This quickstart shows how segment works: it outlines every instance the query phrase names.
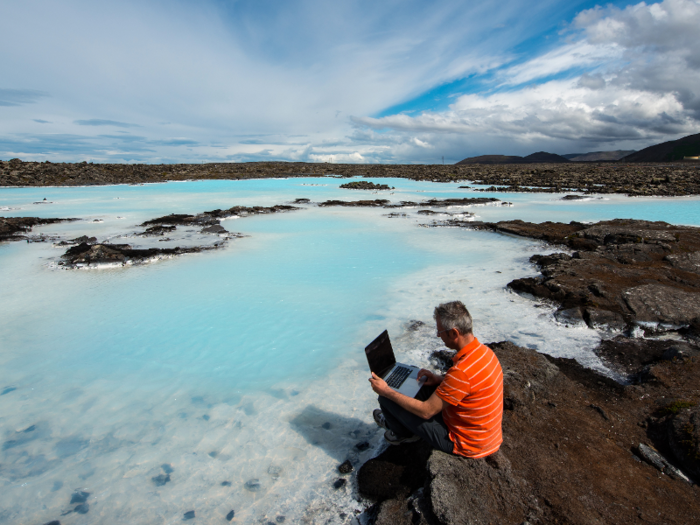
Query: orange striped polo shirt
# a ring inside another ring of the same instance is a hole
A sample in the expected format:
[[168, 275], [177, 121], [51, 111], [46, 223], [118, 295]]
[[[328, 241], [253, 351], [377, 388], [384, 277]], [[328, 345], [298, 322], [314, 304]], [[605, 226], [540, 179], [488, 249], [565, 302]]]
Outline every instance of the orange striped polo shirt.
[[448, 371], [444, 379], [437, 389], [436, 394], [447, 404], [441, 413], [449, 431], [449, 436], [454, 444], [453, 454], [474, 458], [485, 457], [497, 451], [502, 443], [503, 383], [502, 369], [498, 359], [491, 349], [481, 343], [476, 339], [460, 350], [453, 358], [453, 365]]

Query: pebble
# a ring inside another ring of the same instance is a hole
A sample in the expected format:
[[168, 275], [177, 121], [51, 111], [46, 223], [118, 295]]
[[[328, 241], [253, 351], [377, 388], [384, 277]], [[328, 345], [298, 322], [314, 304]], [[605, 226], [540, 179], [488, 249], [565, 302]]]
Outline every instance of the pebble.
[[283, 523], [286, 519], [286, 517], [282, 515], [276, 517], [276, 522], [279, 523]]
[[364, 441], [363, 442], [357, 443], [355, 446], [356, 449], [360, 451], [364, 451], [368, 449], [370, 446], [370, 444], [368, 442]]
[[152, 481], [154, 482], [156, 486], [163, 486], [167, 483], [171, 481], [170, 475], [168, 474], [160, 474], [157, 476], [152, 477]]
[[43, 525], [61, 525], [60, 522], [61, 521], [55, 520], [52, 521], [45, 524]]
[[222, 483], [221, 481], [221, 486], [231, 486], [231, 482], [229, 481], [223, 481]]
[[36, 429], [36, 425], [32, 425], [23, 430], [22, 432], [26, 433], [34, 431]]
[[195, 517], [195, 512], [196, 511], [192, 510], [184, 513], [184, 515], [183, 519], [186, 520], [194, 519]]
[[173, 472], [174, 471], [173, 467], [169, 464], [162, 464], [161, 467], [163, 471], [167, 474], [169, 474]]
[[260, 490], [261, 486], [259, 480], [255, 478], [252, 479], [247, 481], [244, 485], [245, 489], [252, 492], [256, 492]]
[[233, 518], [235, 514], [234, 510], [231, 510], [226, 516], [226, 520], [229, 521], [231, 521]]
[[84, 514], [88, 513], [89, 509], [89, 504], [87, 503], [82, 503], [74, 508], [74, 512], [78, 513], [79, 514]]
[[16, 390], [16, 387], [6, 387], [1, 393], [0, 391], [0, 396], [5, 395], [11, 392]]
[[337, 467], [339, 472], [343, 474], [346, 474], [351, 472], [355, 469], [350, 461], [351, 460], [347, 460]]
[[283, 468], [271, 465], [268, 469], [268, 474], [275, 479], [278, 479], [280, 476]]
[[85, 503], [87, 500], [90, 494], [89, 492], [79, 491], [75, 491], [72, 495], [70, 502], [70, 504], [81, 503]]
[[210, 420], [210, 416], [207, 414], [203, 415], [202, 417], [205, 421], [209, 421]]
[[216, 451], [211, 451], [211, 452], [207, 454], [212, 458], [216, 458], [218, 456], [218, 452]]
[[338, 478], [333, 484], [333, 486], [336, 490], [342, 488], [346, 483], [346, 479], [342, 478]]
[[330, 430], [331, 428], [331, 423], [329, 422], [325, 422], [322, 426], [323, 429]]

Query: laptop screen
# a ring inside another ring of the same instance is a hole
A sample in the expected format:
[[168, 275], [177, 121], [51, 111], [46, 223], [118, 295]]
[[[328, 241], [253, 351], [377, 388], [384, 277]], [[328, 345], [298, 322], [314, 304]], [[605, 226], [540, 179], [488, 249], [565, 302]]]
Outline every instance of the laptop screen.
[[371, 371], [381, 377], [396, 363], [388, 332], [386, 330], [381, 334], [365, 348], [367, 358]]

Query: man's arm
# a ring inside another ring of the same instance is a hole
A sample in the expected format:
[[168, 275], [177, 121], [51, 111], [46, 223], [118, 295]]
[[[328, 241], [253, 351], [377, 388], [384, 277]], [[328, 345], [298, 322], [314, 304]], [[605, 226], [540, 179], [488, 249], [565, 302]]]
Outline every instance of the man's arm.
[[372, 376], [369, 380], [374, 391], [378, 394], [396, 403], [406, 410], [426, 420], [431, 418], [443, 410], [444, 401], [434, 393], [431, 396], [428, 400], [422, 401], [403, 395], [389, 387], [383, 379], [372, 372]]

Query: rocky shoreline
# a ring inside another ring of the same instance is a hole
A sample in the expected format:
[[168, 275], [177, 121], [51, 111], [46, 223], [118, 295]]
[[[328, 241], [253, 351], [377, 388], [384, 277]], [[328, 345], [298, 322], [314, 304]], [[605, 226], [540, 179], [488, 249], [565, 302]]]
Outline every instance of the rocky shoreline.
[[468, 182], [491, 186], [486, 191], [543, 192], [582, 192], [586, 194], [609, 193], [637, 196], [667, 196], [700, 195], [700, 165], [684, 163], [633, 164], [609, 163], [524, 164], [494, 165], [481, 164], [459, 165], [374, 165], [274, 162], [151, 165], [139, 164], [115, 164], [24, 162], [18, 159], [0, 162], [0, 186], [67, 186], [121, 184], [136, 184], [190, 180], [232, 180], [266, 178], [311, 177], [356, 177], [381, 178], [392, 177], [423, 181], [444, 182]]
[[[700, 372], [700, 228], [680, 227], [658, 222], [615, 220], [591, 225], [513, 221], [494, 223], [467, 223], [446, 220], [442, 225], [461, 226], [544, 240], [563, 247], [568, 252], [533, 256], [531, 261], [539, 267], [543, 277], [516, 279], [508, 285], [514, 291], [559, 305], [557, 320], [567, 324], [585, 324], [610, 333], [595, 351], [610, 369], [626, 380], [620, 383], [567, 359], [556, 359], [507, 342], [491, 343], [504, 368], [504, 442], [500, 451], [487, 459], [469, 460], [430, 450], [420, 443], [392, 447], [363, 465], [357, 475], [360, 493], [375, 503], [368, 513], [376, 525], [518, 523], [649, 523], [682, 524], [699, 522], [700, 504]], [[433, 354], [433, 365], [440, 369], [450, 361], [445, 350]]]

